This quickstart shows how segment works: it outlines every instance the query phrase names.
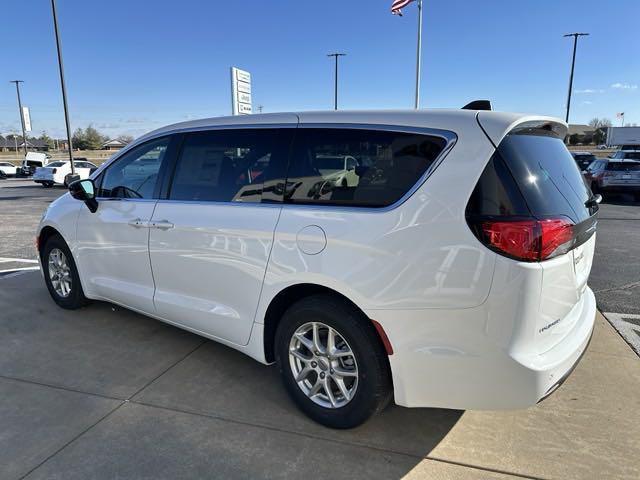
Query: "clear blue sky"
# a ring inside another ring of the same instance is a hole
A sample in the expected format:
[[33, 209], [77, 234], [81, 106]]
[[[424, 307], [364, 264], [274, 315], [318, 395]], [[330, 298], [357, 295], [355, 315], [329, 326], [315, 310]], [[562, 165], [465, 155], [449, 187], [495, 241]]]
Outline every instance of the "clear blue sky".
[[[341, 109], [410, 108], [413, 101], [416, 25], [416, 6], [410, 4], [402, 18], [389, 14], [390, 0], [235, 0], [125, 1], [57, 0], [73, 129], [93, 124], [112, 137], [123, 132], [135, 135], [173, 121], [230, 114], [229, 66], [234, 65], [252, 72], [254, 105], [263, 104], [265, 112], [332, 108], [333, 96], [333, 67], [327, 53], [338, 50], [349, 54], [342, 62], [340, 87]], [[616, 112], [626, 111], [626, 122], [640, 122], [640, 0], [539, 0], [534, 2], [506, 0], [425, 0], [422, 107], [458, 107], [475, 98], [489, 98], [497, 110], [522, 111], [564, 116], [572, 42], [561, 34], [580, 30], [592, 33], [579, 44], [571, 123], [585, 123], [594, 116], [615, 118]], [[0, 91], [0, 134], [19, 128], [14, 86], [7, 81], [18, 78], [23, 80], [23, 102], [30, 107], [34, 132], [63, 136], [64, 124], [49, 0], [4, 0], [0, 41], [2, 56]]]

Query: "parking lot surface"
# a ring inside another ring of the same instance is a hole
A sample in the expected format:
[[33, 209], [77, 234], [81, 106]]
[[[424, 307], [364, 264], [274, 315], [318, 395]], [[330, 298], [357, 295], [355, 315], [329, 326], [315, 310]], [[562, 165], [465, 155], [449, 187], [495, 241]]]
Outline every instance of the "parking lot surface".
[[[599, 315], [590, 349], [571, 377], [553, 396], [529, 410], [493, 412], [390, 408], [360, 428], [348, 431], [332, 431], [313, 423], [297, 411], [282, 388], [275, 368], [263, 366], [233, 350], [110, 304], [96, 302], [79, 311], [63, 311], [54, 305], [34, 264], [33, 231], [47, 204], [65, 190], [43, 188], [20, 179], [0, 182], [0, 325], [0, 479], [171, 478], [298, 478], [302, 477], [359, 478], [640, 478], [640, 360], [606, 319]], [[623, 202], [602, 205], [596, 255], [591, 281], [601, 310], [624, 316], [639, 314], [640, 206]]]

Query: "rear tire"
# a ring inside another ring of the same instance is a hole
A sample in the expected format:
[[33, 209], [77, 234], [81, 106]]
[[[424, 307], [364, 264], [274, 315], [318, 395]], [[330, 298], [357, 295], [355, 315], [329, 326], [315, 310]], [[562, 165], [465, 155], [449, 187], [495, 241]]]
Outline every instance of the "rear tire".
[[[346, 429], [358, 426], [386, 407], [392, 398], [392, 382], [386, 353], [374, 328], [368, 318], [346, 301], [331, 295], [321, 294], [305, 298], [292, 305], [285, 313], [277, 329], [275, 341], [276, 362], [286, 389], [299, 408], [314, 421], [331, 428]], [[334, 348], [330, 348], [329, 334], [334, 338]], [[308, 373], [296, 380], [296, 375], [302, 375], [305, 369]], [[313, 338], [319, 339], [314, 346]]]
[[85, 296], [81, 285], [77, 269], [72, 255], [66, 243], [60, 235], [52, 235], [46, 242], [42, 249], [41, 260], [46, 285], [53, 300], [61, 307], [65, 309], [78, 309], [90, 303]]
[[45, 188], [51, 188], [53, 185], [53, 183], [51, 182], [42, 182], [42, 186]]

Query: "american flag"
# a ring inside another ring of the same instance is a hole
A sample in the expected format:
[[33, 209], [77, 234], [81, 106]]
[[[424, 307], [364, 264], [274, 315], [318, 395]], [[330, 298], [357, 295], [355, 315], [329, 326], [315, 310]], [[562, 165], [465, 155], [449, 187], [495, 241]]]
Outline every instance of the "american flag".
[[393, 0], [393, 2], [391, 8], [391, 12], [392, 14], [402, 16], [402, 10], [400, 10], [410, 4], [410, 3], [415, 0]]
[[621, 112], [616, 114], [617, 118], [623, 118], [624, 116], [624, 112]]

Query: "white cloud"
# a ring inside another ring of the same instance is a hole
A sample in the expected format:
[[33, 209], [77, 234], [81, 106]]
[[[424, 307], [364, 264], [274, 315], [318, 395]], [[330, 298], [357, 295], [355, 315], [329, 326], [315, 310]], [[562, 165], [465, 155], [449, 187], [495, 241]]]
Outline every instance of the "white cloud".
[[580, 94], [587, 94], [600, 93], [604, 93], [604, 90], [602, 89], [594, 89], [588, 88], [586, 89], [577, 89], [576, 88], [575, 93]]
[[631, 84], [618, 82], [611, 85], [611, 88], [617, 89], [634, 90], [638, 89], [638, 85], [636, 84]]

